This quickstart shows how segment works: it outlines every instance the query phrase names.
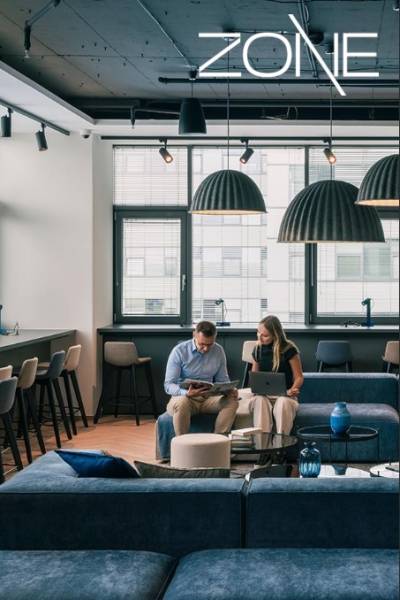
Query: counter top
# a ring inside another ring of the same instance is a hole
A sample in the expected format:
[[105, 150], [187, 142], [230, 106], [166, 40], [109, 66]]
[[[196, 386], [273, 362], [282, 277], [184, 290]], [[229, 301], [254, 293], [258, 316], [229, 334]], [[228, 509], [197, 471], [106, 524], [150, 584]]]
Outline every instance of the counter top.
[[20, 347], [63, 337], [74, 334], [75, 330], [36, 329], [26, 329], [20, 331], [18, 335], [0, 335], [0, 351], [12, 350]]
[[[376, 333], [392, 333], [398, 336], [399, 328], [395, 325], [377, 325], [370, 328], [359, 326], [329, 325], [324, 325], [288, 324], [282, 323], [285, 331], [289, 333], [344, 333], [348, 332], [352, 334], [357, 333], [365, 333], [369, 335]], [[171, 334], [191, 332], [195, 326], [189, 325], [169, 325], [162, 324], [158, 325], [148, 324], [114, 324], [97, 329], [99, 334], [128, 333]], [[235, 324], [225, 327], [217, 327], [218, 333], [236, 333], [255, 332], [257, 328], [257, 323], [245, 323], [243, 324]]]

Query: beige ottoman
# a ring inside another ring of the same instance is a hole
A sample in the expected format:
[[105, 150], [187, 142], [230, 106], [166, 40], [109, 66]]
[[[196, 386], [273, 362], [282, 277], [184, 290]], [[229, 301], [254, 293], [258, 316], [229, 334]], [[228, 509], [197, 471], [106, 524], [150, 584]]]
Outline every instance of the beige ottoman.
[[172, 439], [171, 448], [171, 466], [178, 468], [204, 468], [211, 467], [230, 468], [230, 452], [231, 444], [229, 438], [219, 434], [207, 433], [184, 434]]

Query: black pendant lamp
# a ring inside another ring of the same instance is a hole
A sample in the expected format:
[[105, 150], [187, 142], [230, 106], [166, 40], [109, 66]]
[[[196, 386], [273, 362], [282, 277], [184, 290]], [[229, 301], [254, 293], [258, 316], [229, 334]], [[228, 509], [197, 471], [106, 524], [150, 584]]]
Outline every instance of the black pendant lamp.
[[356, 203], [363, 206], [390, 207], [398, 207], [400, 203], [400, 157], [397, 153], [381, 159], [372, 166], [366, 174], [360, 186]]
[[[227, 100], [227, 169], [222, 170], [212, 173], [203, 180], [197, 189], [192, 201], [190, 212], [194, 214], [211, 215], [217, 215], [232, 214], [236, 215], [266, 213], [264, 198], [260, 190], [256, 184], [249, 176], [242, 172], [230, 169], [229, 164], [230, 142], [230, 82], [228, 76], [227, 83], [228, 89]], [[228, 55], [228, 74], [229, 72], [229, 53]]]
[[182, 100], [180, 108], [179, 125], [179, 135], [202, 134], [206, 134], [207, 132], [206, 123], [203, 109], [199, 100], [193, 97], [191, 98], [186, 98]]
[[385, 240], [381, 222], [375, 207], [360, 207], [355, 204], [358, 190], [355, 186], [347, 182], [334, 180], [324, 180], [312, 184], [300, 191], [291, 202], [284, 215], [279, 231], [278, 242], [295, 243], [344, 242], [384, 242]]

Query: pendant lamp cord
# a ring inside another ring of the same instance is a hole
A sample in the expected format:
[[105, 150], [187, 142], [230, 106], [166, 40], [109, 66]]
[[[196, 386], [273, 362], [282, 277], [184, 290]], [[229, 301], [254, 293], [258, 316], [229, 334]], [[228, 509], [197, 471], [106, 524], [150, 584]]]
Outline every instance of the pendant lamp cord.
[[[227, 75], [228, 73], [227, 82], [227, 168], [229, 172], [230, 166], [230, 76], [229, 78], [230, 70], [230, 61], [229, 57], [230, 55], [228, 51], [227, 58]], [[229, 38], [227, 42], [229, 46]]]
[[[333, 104], [332, 97], [333, 93], [332, 82], [330, 84], [330, 146], [329, 146], [331, 151], [332, 150], [332, 146], [333, 126]], [[333, 176], [333, 163], [330, 163], [330, 179], [332, 182]], [[331, 70], [332, 72], [333, 62], [333, 56], [331, 56]]]

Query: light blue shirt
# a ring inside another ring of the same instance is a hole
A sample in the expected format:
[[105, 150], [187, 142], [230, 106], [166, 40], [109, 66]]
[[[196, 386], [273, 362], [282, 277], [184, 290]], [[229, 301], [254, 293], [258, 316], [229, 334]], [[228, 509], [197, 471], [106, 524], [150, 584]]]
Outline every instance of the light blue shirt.
[[202, 353], [197, 350], [194, 339], [192, 339], [181, 343], [174, 347], [169, 356], [166, 369], [164, 388], [167, 394], [174, 396], [185, 395], [187, 391], [179, 385], [186, 379], [194, 379], [213, 382], [228, 382], [229, 380], [227, 369], [225, 352], [219, 344], [215, 343], [206, 353]]

